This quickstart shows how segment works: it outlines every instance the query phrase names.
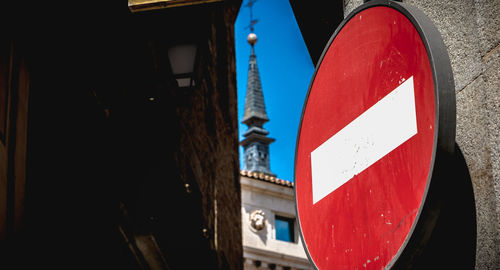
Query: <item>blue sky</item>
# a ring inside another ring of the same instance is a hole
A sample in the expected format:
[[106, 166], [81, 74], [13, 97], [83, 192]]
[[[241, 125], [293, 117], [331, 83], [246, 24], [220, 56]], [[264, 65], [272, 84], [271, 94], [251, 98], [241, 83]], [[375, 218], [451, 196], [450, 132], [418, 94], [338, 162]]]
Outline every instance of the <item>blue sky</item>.
[[[270, 132], [269, 137], [276, 138], [275, 142], [270, 145], [271, 171], [281, 178], [286, 180], [293, 181], [293, 172], [296, 136], [304, 101], [314, 68], [288, 0], [260, 0], [254, 4], [253, 11], [254, 19], [259, 19], [253, 30], [259, 38], [255, 48], [267, 112], [270, 121], [263, 126]], [[243, 138], [242, 134], [248, 129], [246, 125], [240, 124], [243, 114], [247, 80], [248, 62], [251, 48], [246, 39], [251, 29], [245, 29], [250, 20], [249, 9], [244, 7], [248, 0], [244, 0], [235, 25], [238, 102], [239, 134], [240, 142]], [[240, 145], [240, 167], [244, 170], [243, 149]]]

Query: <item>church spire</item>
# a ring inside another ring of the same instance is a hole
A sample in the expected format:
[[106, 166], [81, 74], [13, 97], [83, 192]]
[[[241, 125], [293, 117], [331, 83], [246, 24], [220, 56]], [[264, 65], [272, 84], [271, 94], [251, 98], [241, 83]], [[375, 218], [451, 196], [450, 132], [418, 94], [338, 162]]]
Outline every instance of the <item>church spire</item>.
[[248, 41], [251, 46], [251, 53], [249, 61], [248, 73], [247, 90], [245, 102], [244, 116], [243, 117], [242, 123], [248, 125], [252, 122], [259, 122], [255, 124], [257, 124], [261, 126], [269, 120], [266, 111], [264, 101], [263, 93], [261, 84], [260, 77], [255, 54], [254, 46], [257, 41], [257, 37], [254, 33], [250, 33], [247, 38]]
[[247, 40], [251, 47], [251, 52], [249, 62], [247, 88], [244, 112], [242, 123], [248, 126], [247, 132], [242, 135], [246, 138], [240, 142], [244, 149], [245, 169], [249, 171], [261, 172], [270, 175], [275, 176], [270, 169], [269, 144], [275, 140], [266, 136], [270, 133], [263, 128], [264, 123], [269, 121], [265, 108], [263, 92], [258, 69], [254, 47], [257, 41], [257, 37], [253, 30], [253, 26], [258, 22], [252, 18], [252, 7], [256, 0], [250, 0], [246, 6], [250, 8], [250, 28], [252, 32], [248, 35]]

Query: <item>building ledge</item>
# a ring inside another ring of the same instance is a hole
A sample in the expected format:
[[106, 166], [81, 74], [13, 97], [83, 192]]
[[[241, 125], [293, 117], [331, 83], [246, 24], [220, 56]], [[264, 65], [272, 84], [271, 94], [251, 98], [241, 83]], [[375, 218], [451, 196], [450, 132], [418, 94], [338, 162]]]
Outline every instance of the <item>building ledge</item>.
[[269, 264], [269, 263], [281, 265], [290, 267], [293, 269], [312, 269], [311, 265], [308, 259], [304, 253], [304, 257], [298, 257], [272, 251], [273, 250], [268, 250], [249, 247], [244, 245], [243, 247], [244, 253], [244, 257], [245, 261], [260, 261]]
[[245, 170], [241, 170], [240, 173], [241, 176], [246, 176], [246, 177], [271, 183], [282, 186], [294, 188], [294, 183], [286, 180], [280, 179], [274, 176], [260, 172], [254, 172]]
[[244, 146], [244, 147], [249, 144], [256, 141], [261, 142], [267, 144], [269, 144], [275, 141], [275, 139], [271, 138], [270, 138], [265, 135], [258, 134], [254, 132], [251, 133], [247, 134], [246, 133], [246, 138], [240, 142], [240, 145]]

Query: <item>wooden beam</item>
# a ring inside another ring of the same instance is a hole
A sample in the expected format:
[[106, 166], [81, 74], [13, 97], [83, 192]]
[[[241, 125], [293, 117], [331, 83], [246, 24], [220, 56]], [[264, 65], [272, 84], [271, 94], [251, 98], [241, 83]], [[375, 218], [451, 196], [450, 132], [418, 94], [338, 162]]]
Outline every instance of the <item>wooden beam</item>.
[[129, 8], [132, 12], [136, 12], [168, 8], [184, 6], [192, 5], [196, 5], [209, 3], [216, 2], [222, 2], [222, 0], [128, 0], [128, 4]]

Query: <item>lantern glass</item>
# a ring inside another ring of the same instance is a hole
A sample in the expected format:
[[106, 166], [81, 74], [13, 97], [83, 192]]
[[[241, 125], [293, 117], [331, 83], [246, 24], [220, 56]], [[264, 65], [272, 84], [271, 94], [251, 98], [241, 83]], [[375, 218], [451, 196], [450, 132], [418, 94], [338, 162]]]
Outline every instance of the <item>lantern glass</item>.
[[194, 85], [193, 78], [192, 80], [193, 75], [196, 57], [197, 46], [194, 44], [184, 44], [172, 46], [168, 50], [168, 56], [172, 72], [177, 81], [179, 87], [188, 87]]

